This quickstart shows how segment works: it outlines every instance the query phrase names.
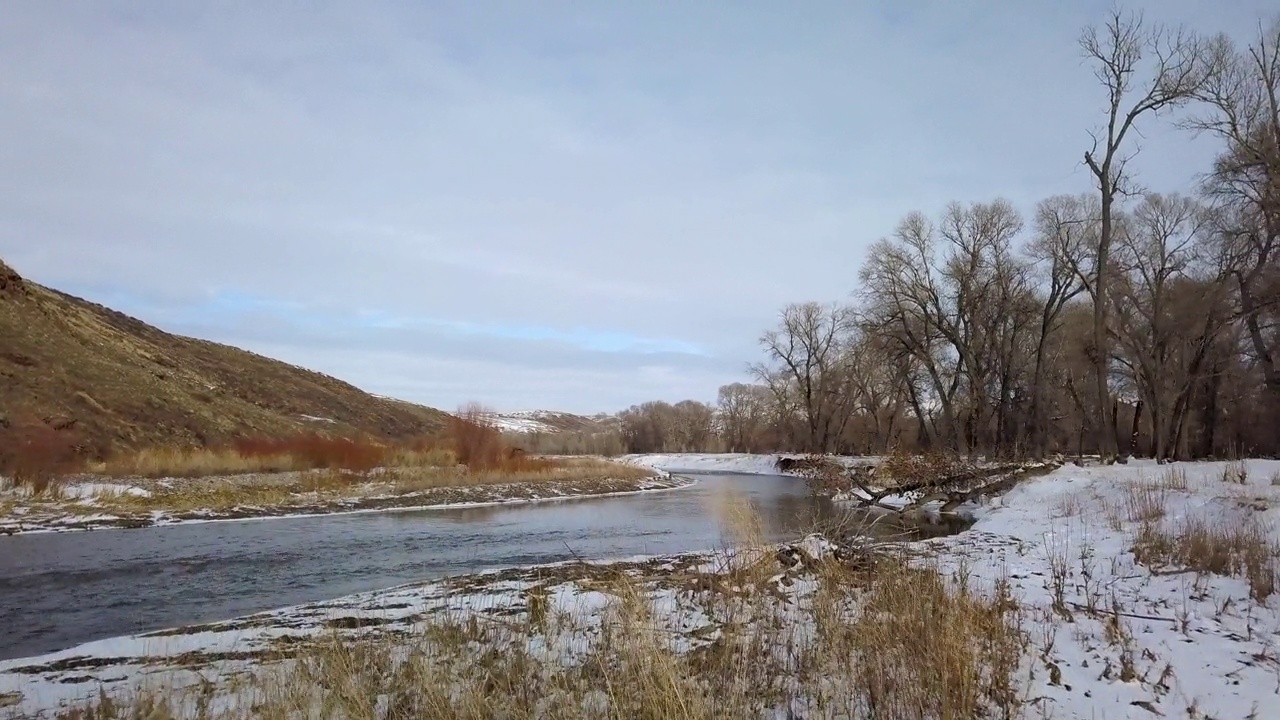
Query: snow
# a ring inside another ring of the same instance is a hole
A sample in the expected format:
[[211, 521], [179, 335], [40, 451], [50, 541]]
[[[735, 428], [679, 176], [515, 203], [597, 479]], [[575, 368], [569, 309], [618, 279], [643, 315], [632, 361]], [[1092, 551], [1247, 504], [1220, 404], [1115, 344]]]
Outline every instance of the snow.
[[150, 497], [150, 491], [139, 487], [113, 483], [91, 482], [83, 482], [64, 486], [59, 491], [62, 497], [69, 499], [75, 499], [83, 502], [90, 501], [103, 497], [127, 495], [138, 497]]
[[[776, 463], [780, 457], [800, 457], [790, 454], [708, 453], [672, 453], [668, 454], [632, 454], [622, 456], [616, 459], [630, 464], [673, 472], [705, 472], [762, 475], [793, 474], [778, 470]], [[848, 466], [870, 462], [874, 462], [876, 458], [867, 457], [829, 456], [830, 459]]]
[[621, 456], [618, 460], [629, 464], [672, 472], [720, 472], [742, 474], [775, 475], [779, 472], [776, 467], [777, 455], [741, 454], [708, 454], [684, 453], [682, 454], [634, 454]]
[[506, 414], [493, 414], [486, 417], [487, 422], [500, 431], [518, 433], [553, 433], [557, 432], [556, 428], [531, 416], [514, 413]]
[[[1263, 603], [1252, 599], [1243, 578], [1169, 571], [1161, 575], [1136, 562], [1131, 548], [1141, 520], [1131, 519], [1132, 493], [1151, 488], [1163, 501], [1168, 528], [1195, 517], [1222, 529], [1257, 520], [1279, 542], [1280, 489], [1271, 485], [1271, 478], [1280, 476], [1280, 461], [1248, 461], [1248, 483], [1240, 485], [1222, 481], [1227, 463], [1179, 463], [1169, 467], [1136, 461], [1126, 466], [1063, 467], [1043, 478], [1025, 482], [981, 509], [971, 532], [926, 542], [952, 570], [963, 564], [970, 577], [991, 583], [1008, 577], [1037, 647], [1028, 660], [1026, 696], [1037, 699], [1047, 718], [1140, 717], [1187, 717], [1187, 708], [1197, 708], [1194, 717], [1243, 718], [1275, 703], [1280, 683], [1280, 603], [1274, 595]], [[1164, 479], [1173, 470], [1185, 473], [1186, 490]], [[1064, 573], [1060, 603], [1054, 568]]]
[[315, 416], [304, 414], [298, 416], [305, 420], [313, 422], [320, 422], [332, 424], [337, 423], [334, 419], [325, 417]]

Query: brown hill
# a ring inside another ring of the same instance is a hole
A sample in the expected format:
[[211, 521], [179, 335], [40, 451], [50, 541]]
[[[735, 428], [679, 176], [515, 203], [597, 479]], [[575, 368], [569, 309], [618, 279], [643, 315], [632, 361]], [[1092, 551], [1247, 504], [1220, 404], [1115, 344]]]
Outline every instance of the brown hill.
[[247, 436], [281, 437], [302, 432], [399, 437], [435, 432], [448, 416], [435, 409], [375, 396], [334, 378], [225, 345], [171, 334], [111, 309], [26, 281], [0, 260], [0, 425], [34, 422], [70, 429], [94, 451], [165, 444], [212, 445]]

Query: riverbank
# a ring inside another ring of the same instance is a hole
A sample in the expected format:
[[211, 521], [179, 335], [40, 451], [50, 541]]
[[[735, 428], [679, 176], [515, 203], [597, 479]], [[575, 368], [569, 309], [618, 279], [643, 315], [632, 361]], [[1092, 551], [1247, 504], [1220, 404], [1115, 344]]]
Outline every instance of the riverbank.
[[1151, 464], [1136, 461], [1124, 466], [1062, 467], [983, 501], [972, 529], [947, 538], [866, 546], [849, 530], [841, 547], [817, 537], [778, 549], [751, 540], [752, 520], [741, 506], [724, 514], [743, 530], [746, 550], [605, 563], [571, 563], [482, 574], [364, 594], [204, 626], [90, 644], [52, 655], [0, 663], [0, 697], [24, 716], [65, 703], [98, 703], [99, 688], [124, 702], [172, 702], [175, 715], [201, 718], [284, 717], [320, 708], [401, 708], [410, 716], [488, 717], [501, 709], [508, 717], [658, 715], [689, 717], [866, 715], [872, 707], [885, 717], [973, 716], [996, 711], [1059, 718], [1122, 717], [1261, 717], [1280, 680], [1280, 534], [1280, 462]]
[[128, 479], [120, 482], [84, 477], [35, 495], [17, 487], [0, 491], [0, 535], [148, 527], [183, 523], [449, 508], [542, 501], [660, 491], [685, 487], [693, 481], [664, 472], [593, 459], [564, 460], [553, 468], [536, 473], [500, 475], [449, 475], [437, 469], [385, 468], [367, 473], [315, 471], [191, 479]]
[[[650, 453], [622, 455], [616, 459], [620, 462], [636, 466], [675, 472], [730, 473], [735, 474], [778, 475], [801, 476], [798, 471], [779, 466], [779, 459], [794, 459], [806, 457], [802, 454], [790, 453], [760, 454], [746, 453]], [[829, 461], [847, 467], [875, 464], [882, 458], [874, 456], [849, 456], [829, 455], [824, 457]]]

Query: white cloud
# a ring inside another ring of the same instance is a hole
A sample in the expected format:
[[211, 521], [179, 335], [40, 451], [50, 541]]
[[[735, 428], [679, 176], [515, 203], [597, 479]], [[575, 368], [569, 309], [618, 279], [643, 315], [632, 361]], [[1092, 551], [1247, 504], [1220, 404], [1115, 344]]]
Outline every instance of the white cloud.
[[[601, 410], [653, 397], [712, 399], [717, 384], [739, 379], [760, 332], [787, 301], [839, 299], [853, 289], [863, 249], [908, 211], [1003, 195], [1025, 209], [1044, 195], [1088, 188], [1079, 160], [1101, 100], [1074, 42], [1078, 29], [1108, 9], [1097, 5], [822, 4], [741, 6], [731, 13], [711, 5], [463, 5], [334, 3], [305, 13], [269, 3], [227, 6], [48, 2], [9, 7], [0, 39], [0, 255], [41, 283], [127, 303], [146, 319], [199, 331], [215, 340], [263, 344], [226, 319], [193, 317], [222, 294], [239, 293], [302, 308], [308, 316], [381, 318], [375, 346], [336, 351], [284, 316], [271, 319], [278, 354], [367, 386], [446, 406], [470, 392], [497, 406]], [[482, 348], [438, 333], [428, 342], [405, 327], [426, 316], [468, 327], [537, 327], [565, 335], [629, 337], [707, 353], [673, 353], [653, 372], [631, 359], [605, 367], [591, 350], [544, 352], [528, 337]], [[1157, 189], [1187, 188], [1212, 154], [1212, 146], [1151, 122], [1144, 129], [1141, 179]], [[1147, 4], [1150, 18], [1246, 35], [1269, 6], [1257, 1], [1212, 8], [1183, 0]]]

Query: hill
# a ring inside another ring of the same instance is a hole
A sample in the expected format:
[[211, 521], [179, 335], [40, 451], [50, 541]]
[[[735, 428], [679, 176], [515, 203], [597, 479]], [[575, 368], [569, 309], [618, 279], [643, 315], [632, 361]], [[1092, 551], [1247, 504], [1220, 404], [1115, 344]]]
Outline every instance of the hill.
[[37, 421], [72, 432], [93, 451], [161, 445], [214, 445], [240, 437], [279, 437], [311, 431], [345, 435], [408, 436], [437, 431], [448, 416], [435, 409], [373, 395], [338, 379], [222, 344], [170, 334], [120, 312], [28, 281], [0, 260], [0, 426]]

